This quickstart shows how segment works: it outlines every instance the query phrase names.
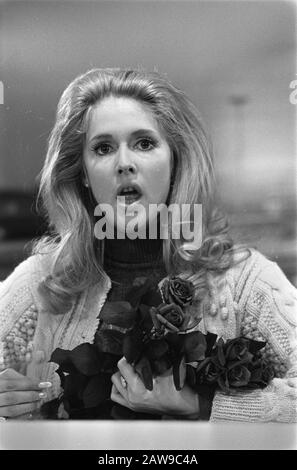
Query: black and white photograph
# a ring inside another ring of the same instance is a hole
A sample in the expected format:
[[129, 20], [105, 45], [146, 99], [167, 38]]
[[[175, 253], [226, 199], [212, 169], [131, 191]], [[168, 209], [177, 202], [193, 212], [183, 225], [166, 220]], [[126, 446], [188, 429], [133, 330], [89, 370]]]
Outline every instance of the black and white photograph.
[[0, 450], [95, 450], [96, 465], [183, 464], [210, 466], [202, 451], [243, 450], [297, 450], [297, 163], [296, 159], [297, 57], [296, 32], [297, 3], [292, 1], [250, 0], [0, 0]]

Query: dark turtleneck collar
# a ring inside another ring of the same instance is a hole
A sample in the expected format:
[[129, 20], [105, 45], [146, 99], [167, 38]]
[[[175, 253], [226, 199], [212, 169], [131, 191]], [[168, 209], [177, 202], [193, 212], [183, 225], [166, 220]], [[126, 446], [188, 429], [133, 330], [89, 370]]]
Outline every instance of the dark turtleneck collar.
[[161, 262], [162, 258], [162, 247], [163, 241], [159, 239], [138, 239], [132, 240], [128, 238], [123, 239], [105, 239], [104, 250], [104, 258], [108, 263], [113, 262], [130, 265], [141, 264], [153, 264]]

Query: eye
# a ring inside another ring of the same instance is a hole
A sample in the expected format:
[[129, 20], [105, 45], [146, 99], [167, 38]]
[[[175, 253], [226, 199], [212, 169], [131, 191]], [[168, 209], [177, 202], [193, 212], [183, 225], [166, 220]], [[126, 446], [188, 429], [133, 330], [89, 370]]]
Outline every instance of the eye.
[[149, 138], [143, 138], [137, 142], [136, 145], [137, 148], [143, 151], [149, 151], [156, 147], [156, 142], [153, 140]]
[[93, 148], [93, 150], [96, 154], [101, 156], [106, 155], [112, 152], [113, 148], [112, 147], [109, 143], [105, 142], [101, 142], [103, 143], [97, 143]]

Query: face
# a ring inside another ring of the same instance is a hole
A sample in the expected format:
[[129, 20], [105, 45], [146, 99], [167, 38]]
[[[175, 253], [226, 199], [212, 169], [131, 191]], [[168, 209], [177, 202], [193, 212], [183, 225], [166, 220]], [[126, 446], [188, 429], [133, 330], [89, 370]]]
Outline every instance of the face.
[[[114, 222], [120, 229], [124, 229], [128, 220], [127, 216], [139, 203], [146, 210], [137, 216], [138, 227], [146, 225], [149, 219], [149, 205], [165, 203], [169, 192], [171, 167], [171, 152], [168, 144], [161, 132], [153, 115], [145, 105], [131, 98], [110, 96], [106, 98], [97, 104], [91, 111], [83, 155], [89, 185], [97, 202], [108, 204], [113, 208], [114, 214], [117, 214], [117, 207], [122, 207]], [[123, 199], [125, 203], [117, 206]]]

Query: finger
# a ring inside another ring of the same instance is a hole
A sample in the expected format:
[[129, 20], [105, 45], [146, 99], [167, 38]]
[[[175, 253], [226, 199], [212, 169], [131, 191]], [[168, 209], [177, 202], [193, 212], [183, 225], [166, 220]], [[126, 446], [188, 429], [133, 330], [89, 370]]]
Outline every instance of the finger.
[[18, 390], [24, 390], [22, 391], [30, 390], [34, 390], [38, 391], [41, 388], [38, 382], [39, 381], [34, 380], [30, 378], [26, 377], [20, 375], [20, 378], [1, 378], [0, 381], [0, 393], [9, 391]]
[[37, 391], [41, 389], [47, 389], [52, 387], [52, 383], [48, 381], [40, 382], [33, 378], [27, 377], [11, 368], [8, 368], [0, 373], [0, 393], [4, 391], [17, 390], [35, 390]]
[[127, 401], [121, 394], [118, 390], [115, 385], [112, 386], [111, 395], [111, 400], [123, 406], [131, 409]]
[[138, 376], [138, 374], [136, 374], [134, 369], [127, 361], [125, 357], [121, 358], [117, 365], [119, 370], [121, 374], [124, 378], [128, 384], [132, 384], [133, 380], [135, 380]]
[[121, 379], [121, 375], [118, 371], [117, 373], [113, 374], [111, 378], [111, 380], [113, 384], [121, 395], [126, 399], [128, 398], [127, 388], [124, 388]]
[[10, 418], [14, 418], [18, 416], [19, 416], [36, 412], [39, 408], [39, 403], [36, 402], [34, 403], [19, 404], [12, 406], [0, 407], [0, 416]]
[[42, 392], [27, 391], [14, 391], [12, 392], [8, 392], [0, 393], [0, 407], [12, 406], [14, 405], [34, 402], [46, 398], [46, 393]]
[[0, 371], [0, 379], [5, 378], [20, 378], [21, 376], [21, 374], [16, 371], [12, 368], [6, 368], [8, 369], [4, 369], [1, 373]]
[[25, 383], [31, 384], [30, 389], [34, 388], [38, 389], [38, 384], [39, 382], [35, 379], [26, 376], [22, 374], [11, 368], [7, 368], [0, 373], [0, 387], [2, 386], [3, 382], [9, 381], [11, 380], [16, 382], [20, 380], [22, 384]]

